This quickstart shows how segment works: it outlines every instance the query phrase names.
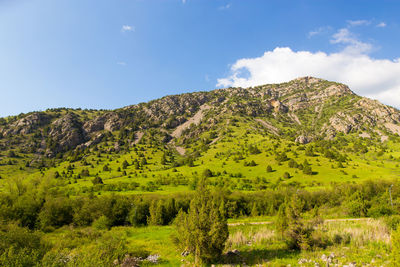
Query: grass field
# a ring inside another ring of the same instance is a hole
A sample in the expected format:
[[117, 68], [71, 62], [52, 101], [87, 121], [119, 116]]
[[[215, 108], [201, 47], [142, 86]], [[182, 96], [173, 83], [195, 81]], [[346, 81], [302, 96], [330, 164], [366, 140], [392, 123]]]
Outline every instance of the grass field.
[[[329, 240], [325, 249], [318, 249], [311, 251], [294, 251], [288, 250], [285, 243], [276, 232], [274, 224], [262, 225], [253, 225], [247, 224], [229, 227], [230, 234], [222, 261], [218, 266], [225, 264], [244, 264], [254, 266], [299, 266], [313, 266], [317, 263], [324, 267], [327, 263], [325, 256], [335, 255], [331, 258], [331, 262], [340, 266], [354, 262], [358, 266], [364, 266], [368, 263], [372, 266], [390, 266], [390, 232], [382, 220], [368, 219], [361, 219], [353, 221], [326, 221], [318, 230], [328, 236]], [[184, 263], [190, 265], [191, 255], [183, 257], [172, 242], [171, 236], [175, 229], [171, 226], [152, 226], [139, 228], [129, 227], [115, 227], [110, 230], [97, 233], [97, 239], [101, 236], [116, 236], [125, 240], [129, 249], [133, 255], [160, 255], [160, 263], [156, 266], [179, 266]], [[71, 252], [74, 248], [79, 249], [90, 241], [82, 236], [90, 236], [90, 232], [95, 230], [88, 228], [76, 229], [62, 228], [47, 235], [47, 240], [56, 244], [61, 240], [69, 241]], [[230, 254], [226, 252], [238, 250], [238, 254]], [[343, 236], [342, 240], [337, 236]]]

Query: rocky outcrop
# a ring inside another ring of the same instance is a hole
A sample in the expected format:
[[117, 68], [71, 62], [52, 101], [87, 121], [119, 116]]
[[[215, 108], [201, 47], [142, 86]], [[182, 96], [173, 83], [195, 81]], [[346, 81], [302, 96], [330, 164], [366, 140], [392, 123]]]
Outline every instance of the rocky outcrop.
[[88, 134], [104, 130], [112, 132], [120, 129], [123, 123], [121, 119], [118, 115], [118, 114], [114, 112], [110, 112], [105, 115], [100, 116], [86, 122], [83, 126], [83, 130]]
[[104, 130], [104, 125], [106, 121], [106, 120], [105, 116], [101, 116], [97, 117], [84, 123], [83, 128], [84, 131], [89, 134], [95, 132]]
[[311, 142], [314, 139], [308, 136], [302, 135], [301, 135], [297, 137], [296, 136], [295, 142], [302, 144], [306, 144]]
[[49, 133], [49, 137], [56, 143], [56, 150], [61, 150], [61, 151], [75, 148], [77, 146], [85, 141], [86, 139], [82, 129], [82, 126], [77, 117], [74, 113], [69, 113], [54, 121], [51, 125], [51, 129]]
[[27, 134], [31, 133], [35, 130], [49, 122], [50, 118], [51, 117], [43, 113], [35, 112], [37, 113], [30, 114], [25, 117], [22, 118], [11, 124], [8, 129], [3, 131], [3, 135], [6, 136], [18, 134]]

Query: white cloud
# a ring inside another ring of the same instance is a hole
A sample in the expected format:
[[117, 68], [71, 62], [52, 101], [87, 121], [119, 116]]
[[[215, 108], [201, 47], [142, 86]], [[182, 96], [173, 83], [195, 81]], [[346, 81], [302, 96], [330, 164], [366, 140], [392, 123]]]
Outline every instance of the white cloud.
[[368, 20], [348, 20], [347, 22], [349, 26], [363, 26], [368, 25], [372, 22]]
[[225, 10], [230, 8], [231, 6], [231, 4], [229, 3], [225, 5], [219, 7], [220, 10]]
[[313, 36], [321, 34], [323, 29], [322, 28], [322, 27], [319, 28], [313, 31], [310, 31], [308, 35], [309, 38], [313, 37]]
[[182, 0], [182, 3], [185, 4], [186, 2], [186, 0]]
[[121, 66], [125, 66], [128, 64], [126, 62], [122, 61], [116, 63]]
[[[394, 106], [400, 107], [400, 59], [393, 60], [383, 59], [373, 59], [369, 55], [358, 53], [348, 53], [346, 49], [340, 52], [328, 54], [323, 52], [295, 51], [287, 47], [278, 47], [273, 50], [265, 52], [261, 57], [240, 59], [231, 66], [231, 74], [227, 77], [218, 79], [217, 87], [246, 87], [264, 84], [285, 82], [298, 77], [307, 76], [312, 76], [334, 81], [341, 82], [349, 85], [352, 90], [361, 95], [373, 98]], [[242, 76], [244, 71], [247, 76]]]
[[126, 32], [135, 31], [135, 28], [133, 26], [127, 25], [123, 25], [121, 28], [121, 32]]
[[331, 43], [336, 44], [341, 44], [345, 45], [345, 47], [344, 52], [353, 54], [366, 53], [370, 52], [372, 49], [372, 45], [358, 40], [354, 34], [350, 32], [347, 28], [342, 28], [332, 36]]
[[308, 35], [309, 38], [311, 38], [317, 35], [319, 35], [328, 31], [332, 29], [331, 28], [330, 26], [323, 26], [325, 27], [320, 27], [314, 30], [309, 32]]
[[384, 22], [381, 22], [375, 26], [378, 27], [383, 28], [387, 26], [388, 25]]

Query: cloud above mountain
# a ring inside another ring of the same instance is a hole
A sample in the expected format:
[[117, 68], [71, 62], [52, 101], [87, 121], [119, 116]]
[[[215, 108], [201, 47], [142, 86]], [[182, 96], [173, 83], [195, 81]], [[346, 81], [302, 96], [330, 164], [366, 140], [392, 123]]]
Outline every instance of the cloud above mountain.
[[360, 41], [356, 37], [348, 28], [342, 28], [332, 35], [331, 43], [336, 45], [338, 44], [344, 46], [341, 51], [333, 53], [302, 51], [294, 51], [288, 47], [278, 47], [271, 51], [266, 51], [262, 56], [254, 58], [245, 58], [237, 60], [230, 68], [230, 72], [226, 77], [218, 79], [217, 87], [247, 87], [264, 84], [285, 82], [298, 77], [307, 76], [312, 76], [347, 84], [355, 92], [360, 95], [380, 100], [382, 102], [400, 108], [400, 58], [392, 60], [388, 59], [375, 59], [368, 54], [374, 49], [371, 44]]

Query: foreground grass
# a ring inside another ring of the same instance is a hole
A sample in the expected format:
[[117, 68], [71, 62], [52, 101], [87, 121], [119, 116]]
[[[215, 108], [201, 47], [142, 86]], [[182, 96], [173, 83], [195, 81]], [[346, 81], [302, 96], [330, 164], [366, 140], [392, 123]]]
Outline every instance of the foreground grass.
[[[246, 223], [229, 227], [230, 236], [226, 244], [225, 254], [217, 265], [221, 266], [225, 264], [260, 266], [300, 266], [315, 266], [315, 262], [322, 266], [326, 266], [325, 256], [334, 255], [332, 262], [340, 266], [351, 263], [355, 263], [359, 266], [369, 264], [373, 266], [390, 266], [390, 232], [382, 220], [370, 219], [363, 219], [354, 221], [350, 220], [345, 221], [341, 220], [326, 221], [317, 229], [317, 233], [326, 237], [326, 247], [310, 251], [300, 251], [288, 250], [285, 243], [276, 232], [273, 224], [256, 225]], [[95, 230], [91, 227], [87, 228], [74, 229], [67, 227], [59, 229], [52, 233], [46, 234], [46, 239], [56, 245], [63, 241], [69, 246], [71, 253], [79, 253], [79, 249], [94, 238], [105, 238], [116, 237], [124, 239], [130, 253], [135, 256], [160, 255], [160, 263], [156, 266], [179, 266], [183, 264], [189, 265], [192, 260], [191, 255], [182, 258], [181, 253], [172, 242], [171, 236], [174, 232], [174, 226], [150, 226], [141, 228], [129, 227], [115, 227], [109, 230]], [[226, 253], [235, 250], [240, 252], [236, 255]], [[146, 262], [145, 266], [152, 265]]]

